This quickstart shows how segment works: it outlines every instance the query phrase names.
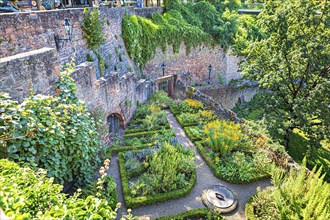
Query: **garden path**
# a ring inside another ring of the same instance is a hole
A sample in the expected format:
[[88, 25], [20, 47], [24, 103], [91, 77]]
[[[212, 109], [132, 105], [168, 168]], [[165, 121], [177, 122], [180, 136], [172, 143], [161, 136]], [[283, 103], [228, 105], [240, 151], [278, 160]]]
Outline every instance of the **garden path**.
[[[151, 205], [141, 207], [133, 209], [133, 215], [138, 216], [142, 219], [156, 218], [162, 216], [177, 214], [188, 210], [205, 207], [202, 202], [201, 197], [203, 190], [213, 185], [224, 185], [235, 193], [239, 202], [239, 207], [235, 212], [230, 215], [226, 216], [226, 219], [232, 220], [233, 219], [245, 219], [244, 209], [246, 202], [251, 195], [255, 194], [258, 187], [264, 188], [271, 185], [269, 179], [261, 180], [252, 183], [244, 184], [234, 184], [228, 183], [215, 177], [208, 166], [197, 151], [196, 152], [195, 162], [197, 165], [197, 180], [194, 188], [190, 194], [185, 197]], [[178, 122], [170, 111], [166, 111], [166, 112], [170, 125], [179, 141], [183, 146], [195, 149], [194, 145], [188, 138]], [[118, 186], [117, 190], [119, 202], [123, 203], [123, 198], [122, 193], [117, 154], [112, 159], [110, 167], [110, 174], [113, 175]], [[121, 217], [121, 212], [126, 212], [126, 208], [122, 208], [119, 212]]]

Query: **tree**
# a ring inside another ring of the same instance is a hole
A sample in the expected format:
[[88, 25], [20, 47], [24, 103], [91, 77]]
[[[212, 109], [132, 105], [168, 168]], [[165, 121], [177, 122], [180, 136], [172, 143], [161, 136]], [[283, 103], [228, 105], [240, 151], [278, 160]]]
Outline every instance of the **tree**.
[[330, 67], [329, 63], [330, 57], [330, 4], [328, 0], [266, 0], [263, 11], [260, 15], [258, 24], [265, 35], [265, 38], [250, 44], [244, 53], [248, 55], [245, 60], [241, 65], [243, 77], [252, 81], [256, 81], [259, 87], [268, 91], [274, 96], [267, 101], [268, 105], [265, 108], [270, 124], [276, 127], [278, 132], [284, 135], [284, 145], [288, 148], [290, 135], [295, 127], [304, 132], [310, 140], [312, 153], [314, 148], [320, 146], [319, 141], [329, 136], [330, 130]]

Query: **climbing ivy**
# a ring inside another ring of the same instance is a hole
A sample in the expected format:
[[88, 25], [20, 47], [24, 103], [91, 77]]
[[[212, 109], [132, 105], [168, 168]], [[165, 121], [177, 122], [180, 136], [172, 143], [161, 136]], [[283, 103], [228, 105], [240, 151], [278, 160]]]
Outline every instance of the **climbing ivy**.
[[[160, 47], [164, 51], [168, 45], [172, 45], [174, 54], [178, 52], [182, 43], [186, 45], [186, 53], [188, 54], [192, 48], [196, 47], [202, 44], [213, 45], [218, 44], [227, 50], [232, 45], [237, 43], [236, 50], [246, 47], [246, 41], [261, 36], [255, 28], [254, 19], [249, 19], [249, 22], [243, 22], [239, 17], [237, 10], [240, 5], [240, 1], [238, 0], [231, 3], [227, 1], [216, 1], [212, 2], [202, 1], [195, 3], [182, 4], [177, 0], [169, 0], [165, 2], [166, 14], [153, 14], [150, 19], [134, 16], [130, 16], [126, 15], [123, 19], [122, 26], [122, 35], [128, 52], [131, 58], [137, 63], [140, 68], [143, 68], [149, 60], [153, 58], [157, 47]], [[242, 37], [240, 33], [244, 34]]]
[[212, 41], [211, 36], [205, 32], [200, 27], [189, 24], [177, 10], [173, 10], [163, 15], [157, 14], [153, 14], [151, 19], [144, 18], [136, 16], [130, 16], [126, 15], [123, 19], [122, 26], [122, 36], [129, 54], [131, 58], [135, 60], [139, 67], [143, 68], [148, 61], [154, 56], [157, 46], [161, 47], [163, 51], [165, 50], [167, 45], [173, 45], [173, 52], [178, 52], [181, 45], [183, 42], [187, 48], [187, 53], [193, 47], [195, 47], [204, 43], [206, 44]]
[[100, 11], [97, 9], [90, 10], [86, 8], [84, 10], [84, 15], [82, 23], [82, 28], [84, 31], [84, 36], [87, 40], [87, 42], [89, 49], [93, 50], [98, 48], [101, 44], [104, 44], [106, 39], [104, 34], [102, 31], [104, 25], [104, 21], [100, 19]]
[[8, 158], [20, 164], [26, 164], [38, 168], [43, 168], [48, 170], [47, 176], [54, 177], [56, 182], [61, 184], [65, 181], [71, 182], [76, 181], [80, 185], [90, 182], [94, 171], [100, 161], [97, 156], [100, 152], [100, 145], [99, 138], [94, 120], [87, 111], [87, 107], [78, 100], [75, 95], [76, 87], [73, 80], [70, 76], [72, 69], [67, 67], [66, 71], [61, 73], [60, 79], [57, 85], [57, 96], [53, 96], [33, 95], [27, 98], [20, 104], [16, 101], [12, 101], [8, 95], [0, 93], [0, 158]]

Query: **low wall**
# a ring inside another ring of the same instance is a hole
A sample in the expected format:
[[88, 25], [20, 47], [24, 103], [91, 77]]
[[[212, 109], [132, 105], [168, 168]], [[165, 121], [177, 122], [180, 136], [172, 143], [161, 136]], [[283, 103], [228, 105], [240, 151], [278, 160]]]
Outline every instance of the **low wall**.
[[243, 120], [238, 117], [237, 117], [236, 113], [230, 110], [223, 108], [222, 104], [218, 102], [217, 102], [209, 96], [198, 90], [192, 87], [186, 86], [185, 85], [181, 80], [177, 80], [175, 81], [174, 94], [175, 98], [181, 99], [192, 98], [197, 100], [201, 102], [206, 106], [216, 112], [217, 116], [222, 119], [226, 120], [233, 121], [236, 123], [243, 123]]
[[222, 104], [223, 108], [228, 109], [232, 109], [236, 104], [237, 103], [242, 104], [242, 103], [250, 101], [254, 96], [257, 92], [257, 88], [253, 88], [239, 89], [233, 87], [223, 86], [207, 86], [205, 87], [196, 87], [198, 90], [211, 97], [217, 102]]

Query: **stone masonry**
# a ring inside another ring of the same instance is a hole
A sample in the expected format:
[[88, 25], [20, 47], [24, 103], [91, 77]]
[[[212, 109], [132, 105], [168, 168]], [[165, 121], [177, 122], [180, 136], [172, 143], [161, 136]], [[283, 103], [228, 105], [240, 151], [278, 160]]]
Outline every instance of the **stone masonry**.
[[55, 83], [58, 78], [60, 72], [58, 62], [56, 55], [56, 50], [53, 48], [43, 48], [40, 49], [0, 59], [0, 91], [10, 93], [13, 99], [21, 101], [29, 95], [31, 89], [38, 94], [42, 94], [46, 95], [53, 94], [55, 90], [54, 87]]

